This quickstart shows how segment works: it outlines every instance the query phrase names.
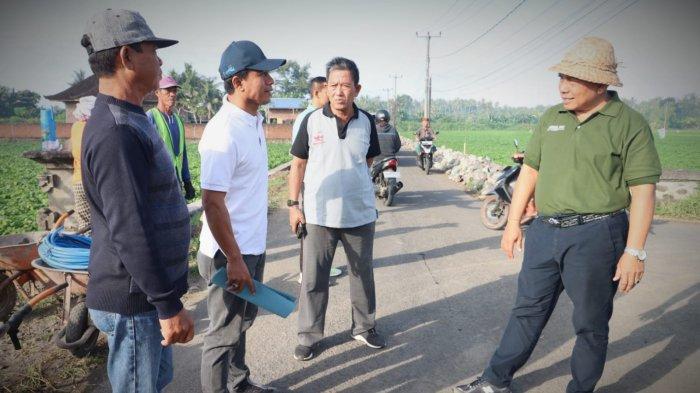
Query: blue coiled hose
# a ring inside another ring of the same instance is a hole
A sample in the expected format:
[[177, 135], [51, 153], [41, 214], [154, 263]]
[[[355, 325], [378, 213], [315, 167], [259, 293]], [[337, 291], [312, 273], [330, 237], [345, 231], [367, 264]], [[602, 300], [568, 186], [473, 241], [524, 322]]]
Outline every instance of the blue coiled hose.
[[85, 235], [69, 234], [63, 233], [63, 226], [51, 231], [41, 242], [38, 248], [38, 252], [44, 262], [55, 269], [64, 270], [87, 270], [88, 266], [91, 242], [91, 238]]

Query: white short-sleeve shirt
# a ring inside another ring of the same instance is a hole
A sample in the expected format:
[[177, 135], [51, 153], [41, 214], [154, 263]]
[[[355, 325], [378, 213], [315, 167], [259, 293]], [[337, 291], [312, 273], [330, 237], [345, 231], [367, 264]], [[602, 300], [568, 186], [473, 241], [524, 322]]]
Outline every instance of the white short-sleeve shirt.
[[[227, 96], [223, 97], [223, 105], [206, 126], [199, 144], [199, 151], [201, 158], [201, 189], [226, 192], [225, 203], [229, 214], [234, 236], [242, 254], [249, 255], [258, 255], [264, 253], [266, 248], [268, 193], [268, 157], [264, 130], [262, 124], [263, 119], [261, 115], [253, 116], [228, 101]], [[200, 237], [200, 252], [212, 258], [220, 248], [213, 236], [205, 216]]]

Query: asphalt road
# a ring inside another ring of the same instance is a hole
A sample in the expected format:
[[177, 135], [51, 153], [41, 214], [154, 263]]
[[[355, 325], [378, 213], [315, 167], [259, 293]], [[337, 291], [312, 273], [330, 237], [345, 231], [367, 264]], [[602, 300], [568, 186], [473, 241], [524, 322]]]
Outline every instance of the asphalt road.
[[[347, 276], [339, 276], [331, 290], [325, 337], [319, 357], [305, 363], [293, 360], [295, 343], [297, 311], [285, 319], [262, 311], [248, 335], [247, 360], [255, 380], [292, 392], [443, 392], [480, 374], [499, 341], [513, 303], [521, 255], [509, 262], [499, 250], [500, 233], [483, 228], [479, 219], [480, 202], [468, 196], [442, 174], [425, 175], [416, 168], [412, 157], [406, 151], [401, 158], [401, 172], [405, 186], [391, 207], [379, 206], [380, 216], [376, 229], [374, 266], [378, 300], [377, 329], [388, 337], [389, 347], [373, 351], [350, 338], [351, 317]], [[700, 381], [700, 225], [656, 219], [647, 246], [649, 258], [645, 280], [630, 294], [616, 297], [606, 369], [597, 389], [601, 392], [697, 392]], [[514, 377], [514, 391], [563, 392], [569, 379], [568, 359], [573, 346], [572, 305], [567, 296], [563, 295], [528, 364]], [[289, 234], [286, 209], [271, 214], [265, 283], [293, 294], [298, 293], [298, 242]], [[200, 392], [199, 373], [202, 334], [208, 325], [204, 292], [190, 294], [187, 302], [197, 321], [198, 335], [189, 345], [175, 347], [175, 379], [166, 392]], [[346, 269], [344, 250], [339, 246], [334, 266]], [[95, 390], [106, 390], [105, 382]]]

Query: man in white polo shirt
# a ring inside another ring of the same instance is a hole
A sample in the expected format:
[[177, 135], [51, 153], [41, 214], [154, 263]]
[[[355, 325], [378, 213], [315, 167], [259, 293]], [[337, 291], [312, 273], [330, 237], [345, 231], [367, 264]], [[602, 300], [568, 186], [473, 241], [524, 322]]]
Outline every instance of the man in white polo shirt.
[[[306, 116], [302, 122], [291, 151], [293, 158], [289, 179], [290, 226], [294, 233], [300, 224], [305, 223], [308, 232], [305, 242], [302, 283], [300, 293], [298, 328], [298, 344], [293, 355], [298, 360], [308, 360], [314, 357], [314, 347], [323, 337], [329, 286], [329, 275], [337, 243], [342, 243], [348, 257], [350, 290], [352, 309], [352, 337], [372, 348], [385, 348], [385, 339], [375, 331], [375, 291], [372, 262], [373, 244], [377, 213], [374, 200], [374, 192], [368, 169], [372, 159], [380, 154], [377, 132], [372, 115], [356, 107], [353, 101], [360, 91], [359, 70], [353, 61], [343, 58], [334, 58], [326, 66], [327, 88], [329, 103]], [[302, 181], [304, 185], [304, 205], [302, 213], [298, 202]]]
[[[200, 142], [202, 203], [205, 217], [200, 238], [200, 247], [197, 260], [200, 274], [208, 282], [218, 268], [226, 267], [228, 289], [237, 292], [247, 286], [251, 292], [255, 291], [252, 278], [262, 282], [265, 259], [267, 224], [267, 207], [268, 161], [265, 137], [259, 106], [270, 102], [273, 80], [268, 73], [286, 63], [284, 59], [267, 59], [259, 47], [251, 41], [233, 41], [223, 53], [219, 69], [226, 91], [221, 108], [206, 126]], [[208, 290], [207, 305], [210, 324], [203, 341], [201, 369], [201, 384], [204, 392], [269, 392], [273, 389], [251, 383], [249, 377], [249, 370], [245, 363], [245, 332], [252, 324], [257, 312], [256, 306], [219, 287], [211, 285]]]

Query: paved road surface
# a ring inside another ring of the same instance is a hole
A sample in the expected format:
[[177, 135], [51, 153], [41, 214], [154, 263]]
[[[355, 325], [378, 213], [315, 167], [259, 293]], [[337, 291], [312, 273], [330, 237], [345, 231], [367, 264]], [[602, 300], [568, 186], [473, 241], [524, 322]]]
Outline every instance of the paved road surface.
[[[248, 335], [248, 363], [256, 380], [296, 392], [443, 392], [462, 382], [467, 382], [480, 373], [498, 342], [514, 299], [520, 260], [508, 262], [499, 250], [500, 232], [486, 230], [479, 222], [480, 202], [468, 196], [442, 174], [425, 175], [417, 170], [409, 153], [403, 153], [400, 166], [405, 185], [390, 208], [381, 206], [375, 241], [375, 274], [378, 302], [378, 329], [388, 336], [389, 348], [378, 351], [363, 346], [349, 338], [350, 316], [348, 279], [342, 275], [332, 288], [322, 352], [315, 360], [301, 363], [293, 359], [297, 312], [285, 319], [262, 312]], [[700, 383], [700, 225], [662, 220], [656, 220], [648, 244], [649, 262], [644, 282], [629, 295], [616, 297], [607, 365], [599, 387], [600, 392], [696, 392]], [[514, 391], [563, 392], [569, 377], [568, 358], [573, 345], [572, 304], [564, 294], [530, 361], [515, 377]], [[297, 293], [298, 243], [288, 234], [286, 210], [280, 210], [270, 217], [266, 282], [276, 288], [292, 293]], [[202, 333], [207, 327], [206, 302], [201, 294], [193, 294], [189, 300], [200, 334], [189, 345], [175, 347], [175, 379], [166, 392], [199, 392], [199, 368]], [[345, 268], [345, 253], [339, 247], [334, 266]]]

